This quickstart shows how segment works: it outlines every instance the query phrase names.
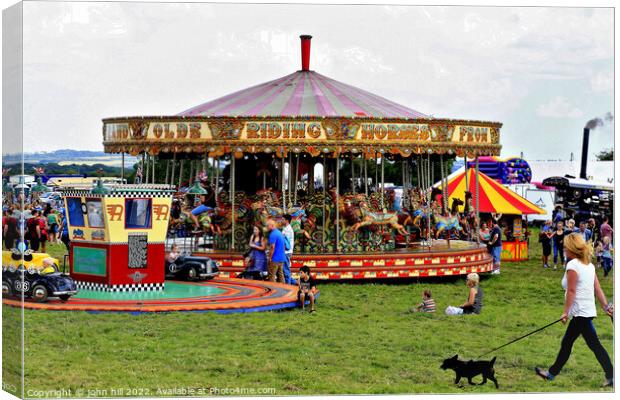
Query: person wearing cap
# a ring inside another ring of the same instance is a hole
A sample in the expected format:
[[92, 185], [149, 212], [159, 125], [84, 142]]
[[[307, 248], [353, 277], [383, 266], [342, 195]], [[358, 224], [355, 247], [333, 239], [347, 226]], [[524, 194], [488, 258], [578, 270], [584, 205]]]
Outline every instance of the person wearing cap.
[[483, 303], [483, 291], [479, 284], [479, 275], [476, 273], [471, 273], [467, 275], [466, 285], [469, 289], [467, 301], [458, 307], [452, 306], [448, 306], [444, 312], [448, 315], [479, 314], [481, 314]]

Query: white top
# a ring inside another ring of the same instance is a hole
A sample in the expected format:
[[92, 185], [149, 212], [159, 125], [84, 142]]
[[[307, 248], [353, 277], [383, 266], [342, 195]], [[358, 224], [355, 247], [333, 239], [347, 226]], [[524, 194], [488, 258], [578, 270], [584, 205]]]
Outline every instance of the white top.
[[[568, 315], [571, 317], [577, 316], [582, 317], [597, 317], [595, 298], [594, 286], [595, 276], [595, 267], [590, 263], [586, 265], [576, 258], [567, 263], [566, 271], [571, 270], [575, 271], [578, 276], [576, 286], [576, 294], [571, 308]], [[567, 277], [565, 272], [562, 281], [562, 287], [567, 291]]]
[[283, 232], [282, 230], [283, 235], [287, 237], [290, 243], [290, 250], [286, 251], [285, 250], [285, 254], [290, 255], [292, 255], [294, 247], [294, 240], [295, 240], [294, 236], [294, 232], [290, 224], [288, 224], [288, 225], [284, 227]]

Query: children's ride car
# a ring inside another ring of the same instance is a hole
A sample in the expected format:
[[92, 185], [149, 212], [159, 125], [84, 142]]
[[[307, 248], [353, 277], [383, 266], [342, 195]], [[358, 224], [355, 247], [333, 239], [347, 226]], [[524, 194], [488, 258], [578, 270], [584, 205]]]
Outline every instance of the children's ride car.
[[28, 250], [24, 252], [15, 249], [11, 251], [3, 251], [2, 262], [2, 296], [18, 296], [23, 292], [25, 297], [30, 297], [39, 302], [46, 302], [49, 297], [58, 297], [65, 302], [73, 295], [77, 293], [77, 288], [75, 282], [69, 275], [59, 272], [58, 265], [58, 260], [44, 253], [32, 253]]
[[177, 261], [171, 263], [167, 261], [165, 263], [165, 274], [167, 278], [171, 278], [191, 280], [204, 279], [211, 279], [219, 275], [219, 270], [217, 262], [207, 257], [194, 256], [190, 255], [181, 255], [175, 260]]

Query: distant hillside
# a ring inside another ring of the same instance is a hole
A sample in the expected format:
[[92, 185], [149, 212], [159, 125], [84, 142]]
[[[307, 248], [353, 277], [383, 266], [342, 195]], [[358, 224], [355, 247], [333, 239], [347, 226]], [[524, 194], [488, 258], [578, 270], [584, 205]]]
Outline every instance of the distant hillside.
[[[107, 154], [101, 151], [76, 150], [65, 149], [49, 152], [43, 152], [25, 153], [23, 162], [31, 164], [45, 164], [54, 163], [62, 165], [73, 164], [80, 164], [89, 165], [100, 164], [117, 167], [121, 167], [121, 155]], [[21, 162], [21, 154], [4, 154], [2, 158], [3, 165], [9, 165]], [[125, 156], [125, 165], [129, 166], [136, 162], [136, 157]]]

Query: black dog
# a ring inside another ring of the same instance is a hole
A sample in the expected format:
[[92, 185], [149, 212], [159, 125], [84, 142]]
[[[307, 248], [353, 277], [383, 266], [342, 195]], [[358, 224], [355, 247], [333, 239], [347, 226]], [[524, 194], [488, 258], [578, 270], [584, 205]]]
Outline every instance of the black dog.
[[455, 356], [444, 360], [441, 366], [441, 369], [451, 369], [455, 371], [456, 375], [455, 384], [458, 384], [461, 378], [463, 377], [467, 378], [470, 385], [474, 385], [472, 378], [478, 375], [482, 374], [484, 380], [479, 384], [481, 385], [486, 383], [488, 379], [495, 383], [496, 388], [500, 388], [494, 375], [495, 372], [493, 367], [496, 357], [489, 361], [476, 361], [470, 360], [466, 362], [464, 361], [458, 360], [458, 355]]

